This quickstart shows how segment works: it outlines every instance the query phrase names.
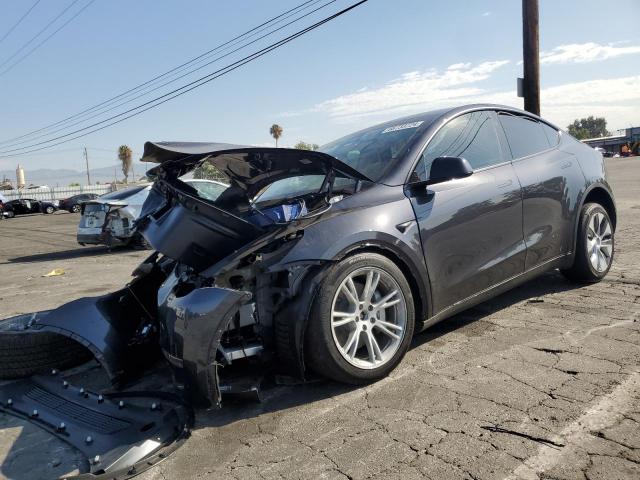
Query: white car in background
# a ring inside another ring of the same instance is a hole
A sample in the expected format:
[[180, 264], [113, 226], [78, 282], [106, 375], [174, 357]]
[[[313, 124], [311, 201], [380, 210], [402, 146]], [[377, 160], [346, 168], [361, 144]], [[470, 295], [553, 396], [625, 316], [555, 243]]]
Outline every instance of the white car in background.
[[[141, 235], [137, 233], [135, 222], [139, 216], [143, 205], [151, 189], [152, 184], [131, 187], [106, 194], [82, 204], [81, 217], [77, 232], [77, 240], [80, 245], [105, 245], [109, 247], [124, 246], [132, 244], [144, 247], [146, 243]], [[188, 179], [183, 181], [197, 189], [199, 195], [210, 200], [215, 200], [220, 193], [226, 189], [228, 185], [216, 181], [200, 179]]]

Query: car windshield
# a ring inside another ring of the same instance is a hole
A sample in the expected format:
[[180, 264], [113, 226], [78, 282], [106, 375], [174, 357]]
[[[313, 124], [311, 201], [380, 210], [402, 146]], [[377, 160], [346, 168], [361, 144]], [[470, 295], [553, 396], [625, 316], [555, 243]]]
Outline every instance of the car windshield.
[[357, 132], [320, 147], [319, 151], [326, 153], [340, 160], [374, 181], [378, 181], [396, 165], [398, 159], [406, 153], [406, 149], [419, 131], [423, 121], [414, 121], [412, 122], [399, 122], [395, 125], [374, 127]]
[[189, 180], [185, 182], [187, 183], [197, 190], [198, 195], [202, 198], [212, 201], [216, 200], [220, 194], [228, 188], [228, 185], [207, 180]]
[[254, 203], [274, 200], [278, 199], [283, 200], [319, 191], [323, 183], [325, 175], [305, 175], [303, 176], [292, 177], [279, 180], [271, 184], [267, 187], [254, 199]]

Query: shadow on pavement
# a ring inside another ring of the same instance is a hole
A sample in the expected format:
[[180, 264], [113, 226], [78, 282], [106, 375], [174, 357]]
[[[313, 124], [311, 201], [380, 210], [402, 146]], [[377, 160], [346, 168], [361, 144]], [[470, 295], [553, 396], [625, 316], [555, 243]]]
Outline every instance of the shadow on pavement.
[[[222, 427], [235, 422], [252, 418], [257, 416], [291, 408], [310, 403], [319, 401], [356, 390], [361, 387], [342, 384], [326, 380], [317, 381], [293, 386], [279, 386], [266, 391], [262, 403], [235, 402], [227, 401], [221, 410], [203, 411], [197, 412], [195, 429], [211, 427]], [[412, 349], [480, 320], [485, 317], [523, 301], [545, 295], [579, 288], [580, 286], [567, 280], [557, 271], [551, 271], [516, 288], [447, 319], [415, 336], [411, 345]]]
[[105, 246], [100, 246], [96, 247], [90, 247], [86, 248], [80, 247], [74, 249], [37, 254], [11, 258], [8, 259], [8, 262], [15, 263], [28, 263], [63, 260], [72, 259], [104, 254], [118, 253], [115, 251], [111, 251]]
[[411, 348], [418, 346], [473, 323], [483, 318], [520, 302], [550, 294], [576, 289], [583, 286], [567, 280], [557, 269], [546, 273], [498, 296], [448, 318], [415, 336]]
[[[222, 410], [197, 410], [194, 430], [209, 428], [233, 428], [236, 423], [263, 415], [307, 405], [357, 390], [359, 386], [347, 385], [325, 380], [319, 380], [292, 385], [272, 385], [264, 389], [261, 403], [225, 397]], [[7, 456], [0, 468], [0, 472], [10, 478], [30, 480], [58, 474], [64, 469], [78, 466], [78, 454], [68, 447], [64, 452], [59, 441], [50, 437], [51, 446], [47, 448], [39, 436], [49, 434], [42, 432], [35, 438], [32, 427], [12, 438], [12, 445], [5, 449]], [[523, 285], [450, 318], [415, 336], [410, 348], [414, 348], [469, 325], [485, 317], [523, 301], [549, 294], [579, 288], [579, 285], [568, 282], [558, 271], [552, 271]], [[163, 366], [141, 379], [132, 389], [164, 389], [171, 388], [169, 368]], [[94, 367], [89, 369], [86, 375], [73, 375], [70, 381], [92, 387], [97, 391], [101, 385], [106, 385], [101, 369], [94, 363]], [[44, 458], [44, 464], [36, 470], [25, 468], [26, 464], [34, 461], [34, 447], [38, 443], [43, 455], [54, 455], [61, 468], [54, 467]], [[17, 426], [0, 415], [0, 429]], [[91, 254], [90, 250], [103, 253], [106, 249], [97, 248], [78, 251]], [[208, 434], [213, 449], [219, 440]], [[221, 437], [226, 437], [226, 432], [220, 431]], [[71, 251], [59, 254], [78, 253]], [[475, 331], [470, 335], [477, 335], [479, 331]], [[46, 255], [50, 260], [53, 255]], [[20, 261], [27, 261], [24, 256]]]

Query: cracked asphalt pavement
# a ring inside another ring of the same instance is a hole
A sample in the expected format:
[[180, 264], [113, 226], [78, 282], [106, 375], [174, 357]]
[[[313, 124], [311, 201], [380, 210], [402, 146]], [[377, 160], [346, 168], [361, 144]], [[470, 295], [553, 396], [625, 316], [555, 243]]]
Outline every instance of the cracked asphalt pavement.
[[[388, 378], [366, 387], [354, 388], [328, 382], [274, 387], [264, 392], [263, 403], [226, 402], [222, 410], [198, 411], [192, 437], [172, 457], [138, 477], [147, 480], [182, 478], [391, 479], [640, 479], [640, 202], [640, 158], [605, 160], [618, 207], [615, 260], [610, 274], [599, 284], [578, 287], [554, 271], [448, 320], [417, 336], [404, 361]], [[36, 216], [0, 223], [0, 317], [54, 306], [80, 296], [107, 292], [123, 284], [145, 252], [127, 251], [109, 253], [103, 248], [83, 249], [74, 245], [76, 216], [58, 213], [52, 217]], [[0, 415], [0, 478], [48, 478], [63, 474], [76, 461], [71, 453], [34, 427]], [[41, 278], [42, 274], [54, 268], [66, 269], [63, 277]]]

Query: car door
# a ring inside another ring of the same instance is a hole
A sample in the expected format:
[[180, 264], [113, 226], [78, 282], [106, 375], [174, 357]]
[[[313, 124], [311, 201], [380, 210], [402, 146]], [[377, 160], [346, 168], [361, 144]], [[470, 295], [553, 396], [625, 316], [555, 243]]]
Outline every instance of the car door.
[[17, 207], [15, 213], [18, 214], [26, 214], [30, 213], [30, 203], [28, 200], [22, 199], [20, 200], [19, 200], [16, 206]]
[[26, 213], [38, 213], [39, 211], [39, 203], [37, 200], [33, 199], [27, 199], [23, 201], [25, 201], [26, 209]]
[[580, 188], [573, 188], [574, 184], [583, 185], [585, 180], [577, 161], [573, 155], [557, 148], [560, 132], [547, 124], [525, 115], [519, 115], [508, 112], [500, 112], [498, 117], [507, 139], [516, 173], [522, 186], [523, 198], [523, 224], [524, 238], [527, 249], [525, 266], [527, 270], [551, 261], [570, 252], [573, 246], [573, 214], [571, 206], [576, 204], [576, 195]]
[[464, 157], [475, 171], [468, 177], [435, 184], [409, 194], [419, 227], [423, 250], [430, 277], [434, 314], [523, 272], [526, 252], [523, 239], [521, 189], [513, 167], [499, 138], [496, 114], [492, 111], [476, 111], [456, 117], [443, 126], [431, 139], [420, 157], [410, 181], [429, 179], [429, 169], [434, 159], [441, 156]]

